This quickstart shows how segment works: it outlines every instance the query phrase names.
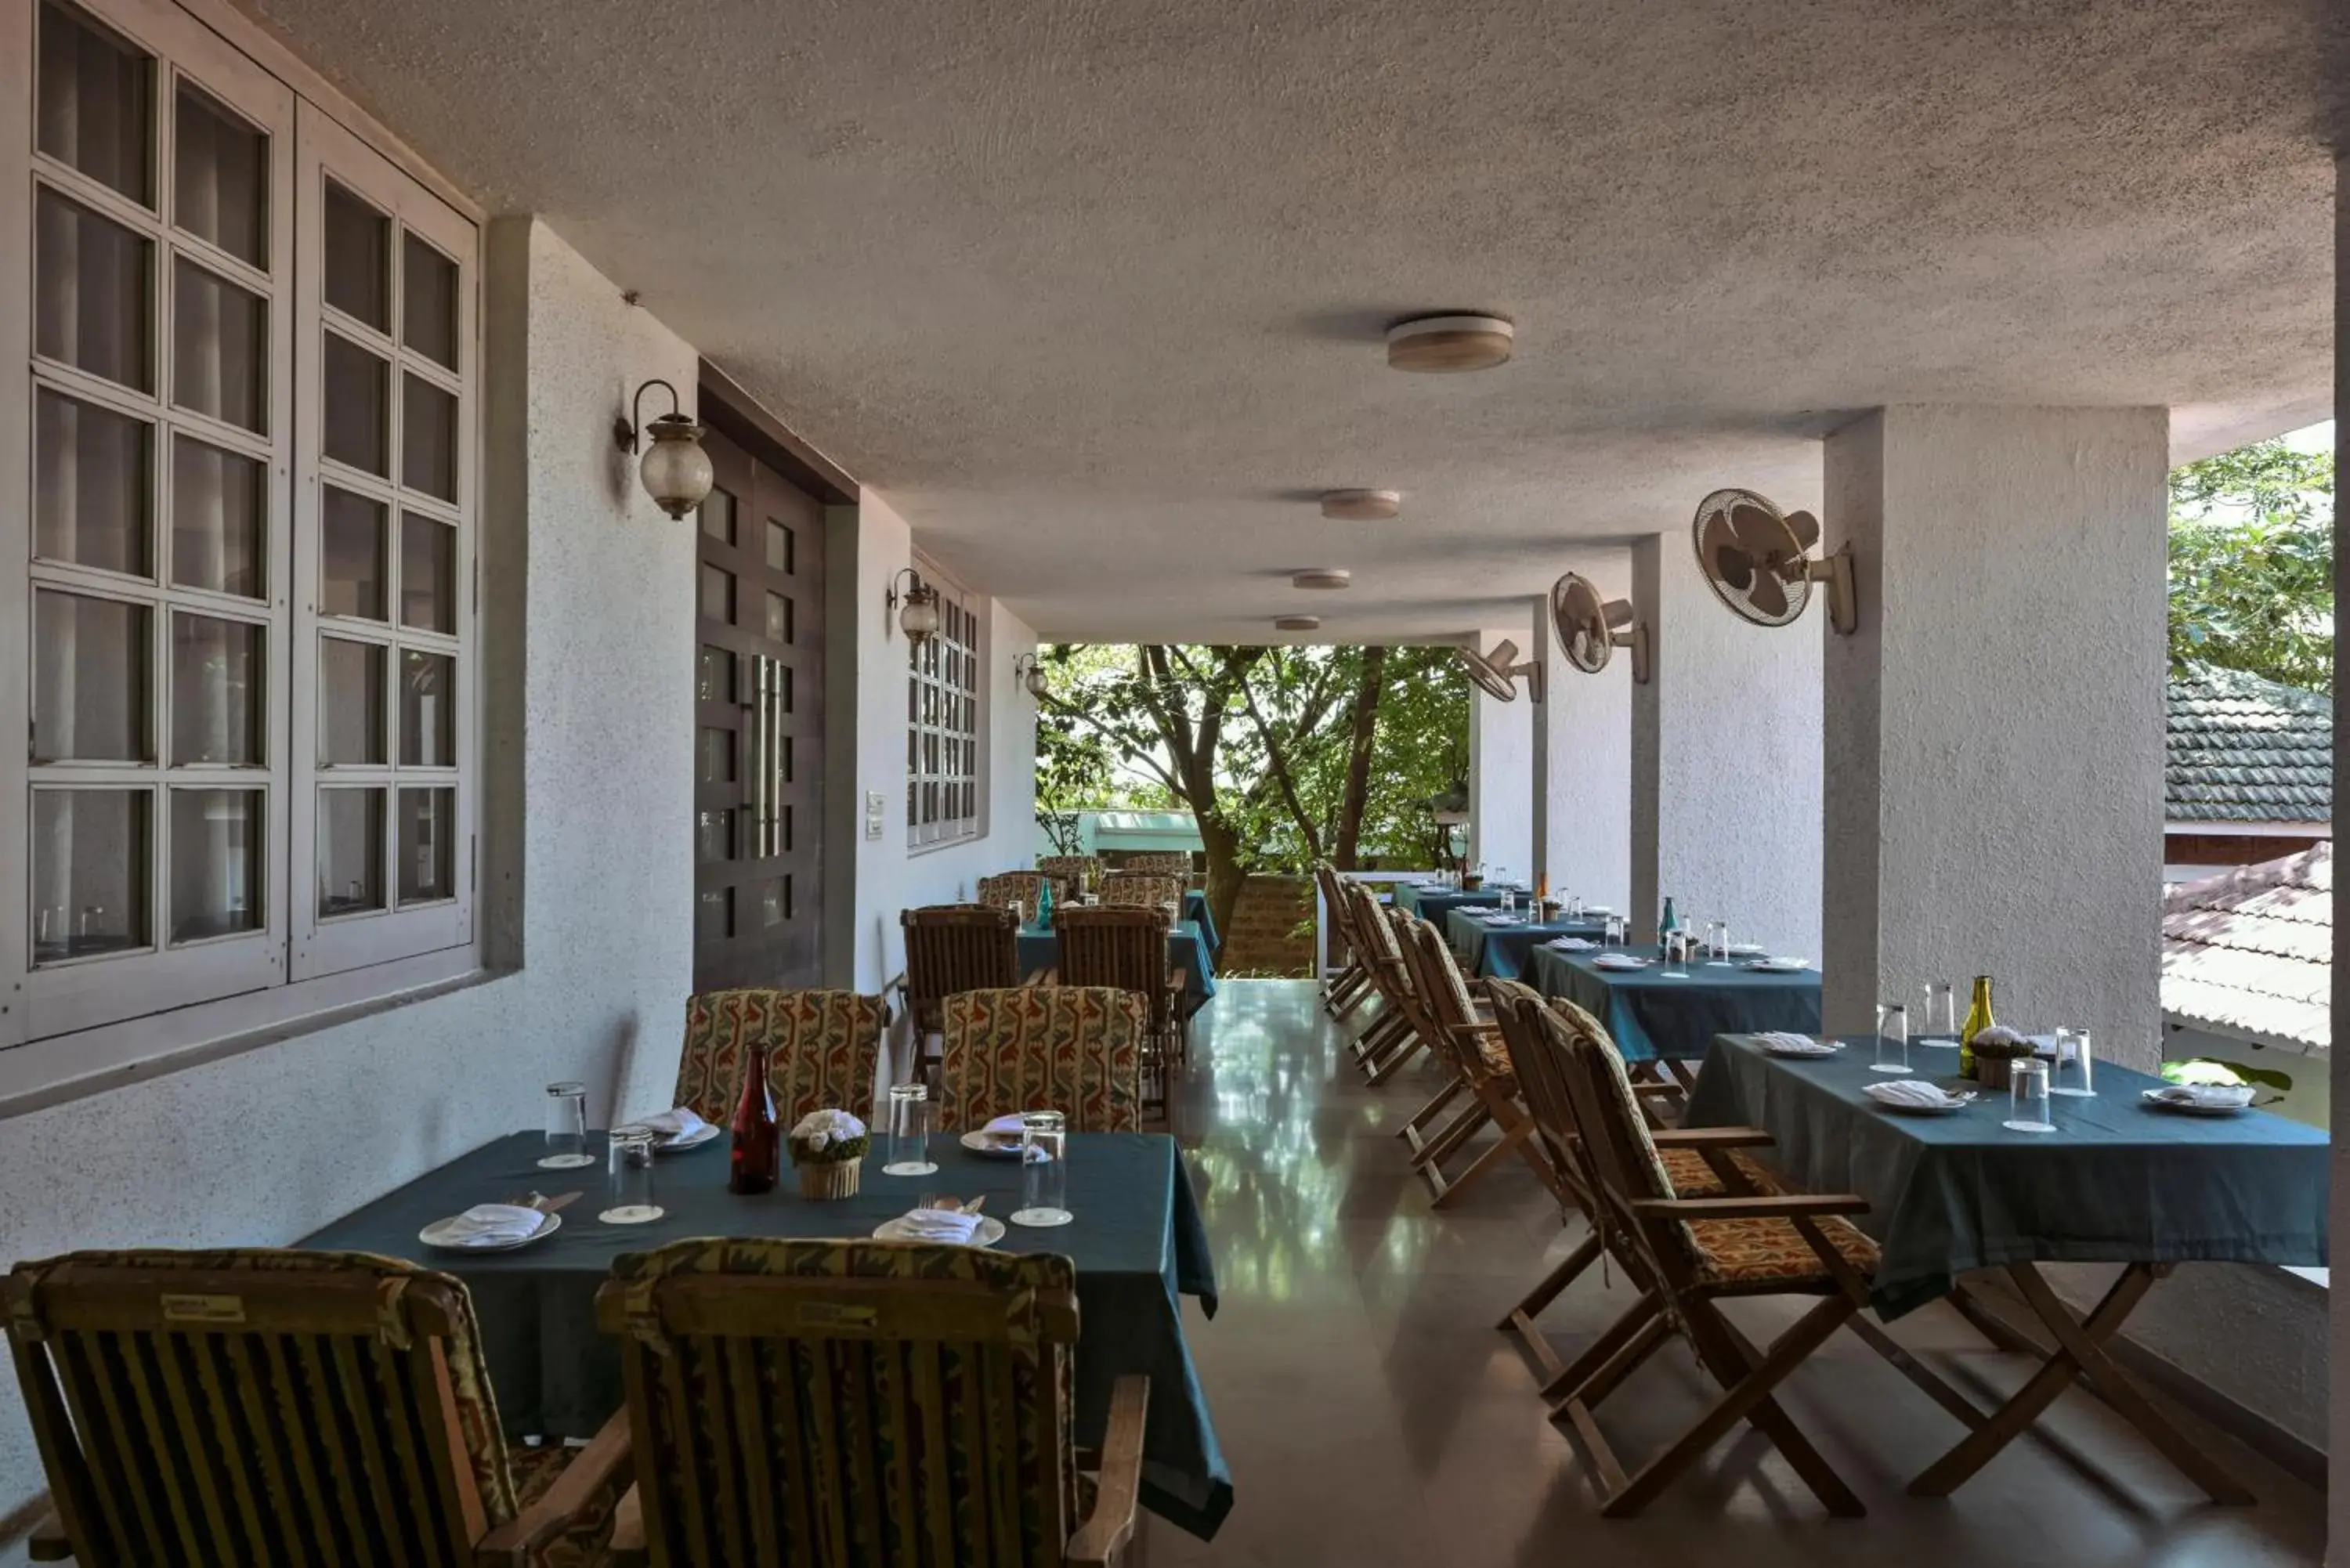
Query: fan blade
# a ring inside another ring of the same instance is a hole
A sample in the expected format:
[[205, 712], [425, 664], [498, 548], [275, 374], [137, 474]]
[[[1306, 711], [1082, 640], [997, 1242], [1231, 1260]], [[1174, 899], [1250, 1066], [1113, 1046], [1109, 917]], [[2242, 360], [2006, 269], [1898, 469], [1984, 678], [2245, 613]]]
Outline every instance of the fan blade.
[[1717, 511], [1709, 517], [1701, 553], [1708, 568], [1717, 579], [1734, 590], [1742, 591], [1752, 578], [1753, 561], [1741, 546], [1730, 520], [1723, 513]]
[[1820, 541], [1821, 525], [1817, 518], [1808, 511], [1799, 510], [1786, 514], [1785, 520], [1800, 548], [1806, 553]]
[[1774, 572], [1763, 571], [1755, 574], [1751, 587], [1746, 591], [1747, 601], [1762, 616], [1774, 620], [1786, 615], [1789, 607], [1789, 601], [1784, 586]]
[[1784, 524], [1768, 504], [1756, 499], [1731, 507], [1731, 524], [1741, 545], [1752, 558], [1759, 563], [1785, 554], [1788, 539]]

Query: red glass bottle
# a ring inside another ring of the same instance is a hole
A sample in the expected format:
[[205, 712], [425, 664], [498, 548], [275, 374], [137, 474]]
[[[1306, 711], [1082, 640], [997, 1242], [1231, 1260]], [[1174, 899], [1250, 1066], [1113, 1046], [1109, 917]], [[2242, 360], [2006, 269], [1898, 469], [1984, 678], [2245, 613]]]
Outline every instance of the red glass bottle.
[[780, 1135], [768, 1075], [767, 1050], [764, 1044], [752, 1045], [743, 1091], [733, 1122], [729, 1191], [744, 1195], [763, 1194], [774, 1189], [779, 1177]]

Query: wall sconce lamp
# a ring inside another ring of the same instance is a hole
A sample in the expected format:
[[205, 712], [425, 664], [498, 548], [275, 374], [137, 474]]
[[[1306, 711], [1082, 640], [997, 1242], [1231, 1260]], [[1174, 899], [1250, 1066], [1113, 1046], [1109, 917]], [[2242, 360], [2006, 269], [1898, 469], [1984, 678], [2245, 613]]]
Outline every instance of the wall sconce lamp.
[[1031, 697], [1042, 701], [1049, 695], [1049, 680], [1042, 669], [1037, 655], [1032, 652], [1019, 655], [1014, 660], [1014, 673]]
[[[674, 386], [663, 379], [644, 381], [636, 390], [629, 419], [616, 420], [613, 433], [623, 452], [637, 453], [644, 435], [652, 438], [639, 463], [639, 477], [645, 490], [661, 510], [675, 520], [696, 509], [712, 491], [715, 479], [710, 458], [700, 444], [704, 427], [681, 413], [681, 403]], [[670, 393], [672, 411], [646, 424], [641, 421], [641, 401], [647, 390], [657, 387]]]
[[[938, 590], [925, 582], [910, 566], [901, 569], [891, 577], [885, 597], [886, 607], [896, 612], [899, 625], [913, 644], [920, 645], [937, 633], [940, 624]], [[908, 584], [901, 597], [898, 585], [903, 578]]]

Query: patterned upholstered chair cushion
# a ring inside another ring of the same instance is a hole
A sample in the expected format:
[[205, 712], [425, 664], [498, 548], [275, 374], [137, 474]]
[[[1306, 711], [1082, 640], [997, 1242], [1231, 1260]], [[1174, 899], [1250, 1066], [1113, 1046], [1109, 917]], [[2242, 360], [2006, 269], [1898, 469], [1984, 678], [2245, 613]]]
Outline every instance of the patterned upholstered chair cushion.
[[[1826, 1269], [1816, 1251], [1790, 1220], [1778, 1218], [1692, 1220], [1686, 1228], [1691, 1239], [1696, 1279], [1700, 1284], [1754, 1293], [1771, 1293], [1820, 1282], [1826, 1277]], [[1835, 1250], [1864, 1277], [1874, 1274], [1880, 1256], [1877, 1245], [1844, 1218], [1825, 1215], [1812, 1221]]]
[[[1038, 871], [1014, 871], [981, 877], [973, 902], [998, 908], [1010, 908], [1016, 902], [1032, 918], [1039, 904], [1039, 892], [1045, 877]], [[1056, 888], [1056, 896], [1062, 891]]]
[[947, 999], [944, 1010], [942, 1129], [972, 1130], [995, 1116], [1042, 1108], [1062, 1111], [1072, 1131], [1129, 1131], [1139, 1127], [1142, 1112], [1140, 1062], [1149, 1016], [1146, 1000], [1133, 992], [1097, 987], [1039, 986], [968, 992]]
[[788, 1124], [817, 1107], [840, 1106], [869, 1123], [880, 1038], [888, 1016], [884, 999], [843, 991], [744, 989], [696, 994], [689, 999], [685, 1045], [680, 1063], [675, 1102], [722, 1126], [733, 1116], [749, 1049], [754, 1042], [764, 1042], [769, 1053], [769, 1080], [779, 1116]]
[[1162, 906], [1180, 909], [1186, 891], [1182, 879], [1177, 877], [1120, 871], [1109, 874], [1102, 882], [1100, 894], [1101, 903], [1115, 906]]
[[[1682, 1148], [1662, 1148], [1659, 1152], [1679, 1195], [1692, 1198], [1721, 1195], [1729, 1189], [1717, 1172], [1696, 1150]], [[1749, 1189], [1757, 1194], [1776, 1194], [1783, 1187], [1774, 1174], [1741, 1151], [1730, 1151], [1728, 1158]]]
[[1652, 1137], [1624, 1062], [1605, 1028], [1593, 1014], [1565, 997], [1549, 998], [1549, 1009], [1564, 1028], [1571, 1054], [1580, 1062], [1598, 1069], [1589, 1074], [1600, 1094], [1602, 1114], [1607, 1115], [1617, 1142], [1635, 1155], [1637, 1167], [1645, 1172], [1647, 1190], [1628, 1193], [1627, 1198], [1669, 1199], [1680, 1196], [1672, 1179], [1672, 1174]]
[[1118, 870], [1173, 877], [1180, 880], [1188, 880], [1193, 869], [1192, 857], [1187, 852], [1145, 852], [1127, 855]]

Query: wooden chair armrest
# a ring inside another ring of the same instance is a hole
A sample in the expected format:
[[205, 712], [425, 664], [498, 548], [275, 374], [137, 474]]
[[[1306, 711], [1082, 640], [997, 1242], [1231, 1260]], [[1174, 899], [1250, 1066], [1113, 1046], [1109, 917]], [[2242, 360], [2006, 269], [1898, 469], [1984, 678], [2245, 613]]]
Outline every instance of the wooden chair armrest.
[[27, 1560], [36, 1563], [68, 1562], [73, 1558], [71, 1543], [59, 1515], [52, 1511], [39, 1519], [34, 1525], [26, 1542]]
[[638, 1485], [631, 1484], [615, 1510], [612, 1532], [607, 1549], [606, 1563], [612, 1568], [649, 1568], [650, 1558], [646, 1544], [641, 1496]]
[[1170, 966], [1166, 980], [1167, 988], [1171, 992], [1179, 992], [1187, 989], [1189, 982], [1189, 971], [1180, 965]]
[[1495, 1023], [1482, 1020], [1451, 1026], [1453, 1032], [1458, 1034], [1484, 1037], [1499, 1037], [1500, 1026]]
[[1728, 1149], [1773, 1147], [1775, 1141], [1772, 1135], [1759, 1128], [1740, 1127], [1661, 1129], [1651, 1130], [1651, 1139], [1660, 1148], [1673, 1147], [1690, 1149]]
[[1068, 1568], [1105, 1568], [1115, 1561], [1134, 1534], [1139, 1507], [1139, 1480], [1149, 1389], [1148, 1377], [1124, 1375], [1114, 1385], [1108, 1425], [1103, 1444], [1094, 1511], [1069, 1542], [1064, 1560]]
[[1679, 1097], [1685, 1094], [1683, 1086], [1677, 1083], [1643, 1081], [1637, 1081], [1630, 1085], [1638, 1098]]
[[537, 1501], [487, 1534], [475, 1549], [474, 1561], [483, 1568], [531, 1568], [539, 1547], [557, 1535], [631, 1459], [631, 1437], [627, 1409], [617, 1411], [585, 1447], [571, 1459]]
[[1866, 1214], [1869, 1209], [1867, 1201], [1857, 1194], [1794, 1194], [1681, 1199], [1635, 1199], [1629, 1207], [1635, 1218], [1679, 1220], [1714, 1220], [1812, 1217]]

